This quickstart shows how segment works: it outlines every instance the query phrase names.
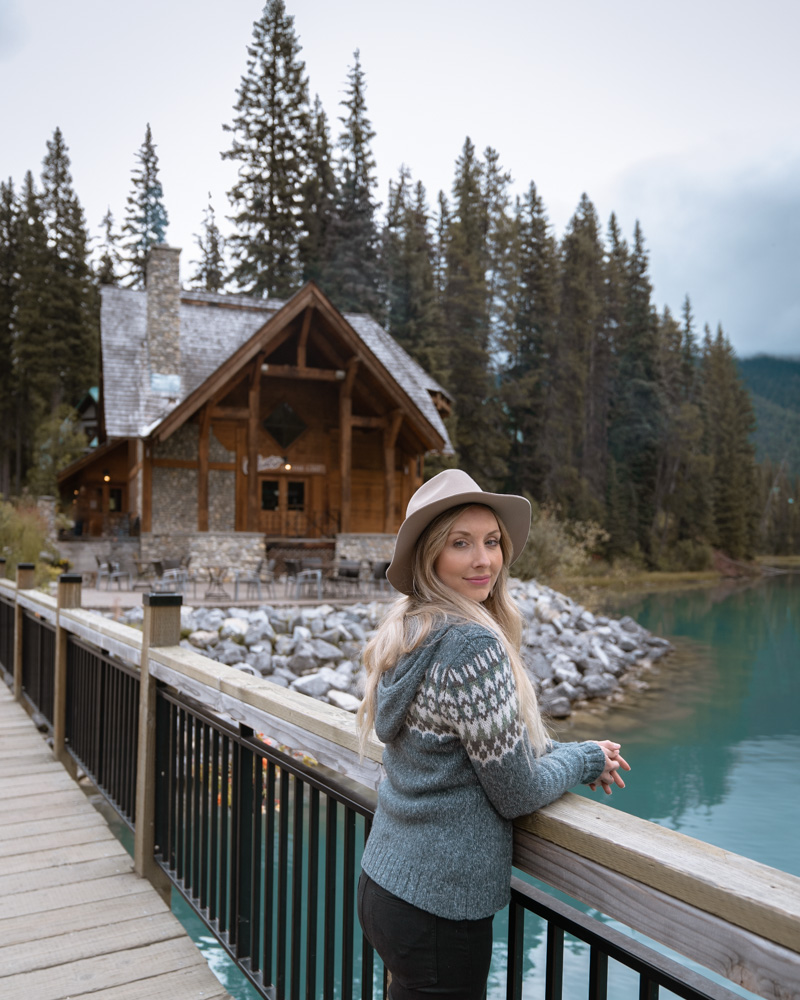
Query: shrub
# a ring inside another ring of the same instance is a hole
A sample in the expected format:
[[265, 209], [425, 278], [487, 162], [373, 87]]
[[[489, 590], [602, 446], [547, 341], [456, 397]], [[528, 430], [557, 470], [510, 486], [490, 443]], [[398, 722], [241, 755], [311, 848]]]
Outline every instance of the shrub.
[[54, 552], [48, 538], [46, 524], [32, 501], [24, 498], [16, 502], [0, 500], [0, 553], [6, 560], [6, 577], [14, 579], [18, 562], [29, 562], [37, 564], [36, 579], [37, 586], [49, 581], [51, 577], [49, 566], [41, 560], [44, 552], [48, 562], [54, 565], [58, 559], [58, 554]]
[[608, 533], [595, 522], [560, 520], [558, 506], [540, 505], [532, 501], [532, 520], [531, 531], [527, 545], [522, 555], [512, 568], [513, 575], [526, 579], [548, 580], [577, 574], [588, 565], [608, 538]]

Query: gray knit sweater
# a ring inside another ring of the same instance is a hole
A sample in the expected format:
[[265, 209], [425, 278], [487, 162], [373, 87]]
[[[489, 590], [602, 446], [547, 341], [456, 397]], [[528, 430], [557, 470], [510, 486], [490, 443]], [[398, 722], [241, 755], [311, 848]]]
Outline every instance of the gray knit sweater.
[[381, 678], [378, 690], [375, 731], [384, 744], [385, 779], [380, 783], [377, 813], [362, 859], [363, 870], [380, 886], [428, 912], [450, 919], [479, 919], [498, 911], [509, 901], [512, 858], [512, 818], [532, 812], [560, 797], [568, 788], [595, 780], [605, 768], [605, 755], [595, 742], [551, 744], [546, 754], [535, 758], [518, 712], [516, 690], [508, 658], [498, 640], [483, 626], [458, 622], [433, 631], [424, 645], [402, 659]]

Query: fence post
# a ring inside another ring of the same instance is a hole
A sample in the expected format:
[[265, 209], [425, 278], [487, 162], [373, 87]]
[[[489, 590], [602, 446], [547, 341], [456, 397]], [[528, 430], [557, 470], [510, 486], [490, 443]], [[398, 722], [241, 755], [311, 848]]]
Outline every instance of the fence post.
[[143, 594], [144, 610], [140, 682], [139, 719], [134, 853], [134, 866], [137, 874], [147, 878], [164, 892], [166, 879], [154, 861], [156, 765], [156, 680], [150, 675], [148, 650], [152, 647], [179, 645], [180, 637], [180, 612], [182, 597], [178, 594]]
[[33, 589], [35, 582], [35, 563], [17, 563], [17, 600], [15, 606], [14, 664], [13, 665], [13, 693], [15, 700], [20, 701], [22, 693], [23, 623], [23, 610], [18, 600], [19, 593], [23, 590]]
[[66, 696], [67, 694], [67, 631], [61, 627], [61, 618], [60, 614], [62, 610], [81, 607], [81, 596], [82, 574], [61, 574], [58, 580], [55, 644], [53, 726], [54, 741], [53, 752], [56, 759], [69, 766], [65, 749]]

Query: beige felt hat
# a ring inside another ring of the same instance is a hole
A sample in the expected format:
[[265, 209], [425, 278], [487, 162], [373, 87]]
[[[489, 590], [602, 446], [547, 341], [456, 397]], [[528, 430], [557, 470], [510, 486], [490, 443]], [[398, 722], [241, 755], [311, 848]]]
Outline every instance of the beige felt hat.
[[422, 532], [439, 514], [455, 506], [472, 503], [484, 505], [492, 509], [503, 522], [510, 536], [512, 544], [511, 564], [519, 557], [526, 543], [530, 529], [531, 506], [528, 500], [520, 496], [484, 492], [468, 474], [456, 469], [449, 469], [438, 474], [419, 488], [409, 501], [405, 519], [399, 530], [391, 563], [386, 571], [386, 577], [394, 588], [405, 594], [411, 594], [413, 590], [412, 566], [414, 549]]

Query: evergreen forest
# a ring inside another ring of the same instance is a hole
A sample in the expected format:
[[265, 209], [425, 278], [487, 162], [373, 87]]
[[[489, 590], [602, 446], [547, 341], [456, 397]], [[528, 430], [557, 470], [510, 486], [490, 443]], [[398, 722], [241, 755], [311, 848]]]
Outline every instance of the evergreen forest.
[[[573, 538], [589, 539], [596, 558], [632, 560], [654, 569], [704, 569], [717, 549], [738, 561], [759, 553], [800, 554], [800, 477], [798, 392], [800, 361], [776, 371], [781, 359], [738, 361], [721, 326], [695, 319], [689, 296], [673, 310], [654, 305], [646, 240], [640, 224], [623, 234], [614, 214], [604, 222], [585, 193], [561, 236], [553, 230], [542, 194], [532, 180], [518, 191], [497, 149], [478, 150], [468, 136], [456, 155], [451, 190], [432, 197], [404, 165], [379, 202], [362, 54], [354, 51], [335, 125], [311, 89], [293, 19], [283, 0], [267, 0], [253, 31], [221, 154], [238, 168], [225, 211], [200, 205], [191, 285], [209, 291], [284, 299], [313, 279], [342, 312], [369, 312], [442, 385], [454, 404], [448, 428], [457, 455], [429, 459], [427, 472], [457, 464], [490, 490], [527, 493], [540, 517], [555, 518]], [[87, 444], [75, 428], [74, 408], [99, 377], [99, 288], [106, 283], [142, 288], [147, 249], [168, 239], [168, 192], [161, 189], [156, 141], [148, 123], [135, 158], [121, 226], [108, 210], [97, 238], [91, 238], [71, 176], [68, 146], [58, 127], [47, 142], [40, 176], [0, 182], [0, 495], [54, 492], [56, 470], [80, 455]]]

